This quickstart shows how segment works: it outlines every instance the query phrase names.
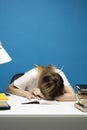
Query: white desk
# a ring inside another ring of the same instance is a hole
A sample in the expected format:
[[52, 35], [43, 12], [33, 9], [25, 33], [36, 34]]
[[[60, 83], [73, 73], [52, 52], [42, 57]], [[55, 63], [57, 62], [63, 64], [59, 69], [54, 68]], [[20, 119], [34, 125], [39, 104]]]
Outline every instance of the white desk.
[[[58, 102], [57, 104], [49, 105], [33, 104], [29, 104], [25, 105], [21, 104], [23, 101], [24, 100], [23, 97], [12, 95], [7, 98], [9, 98], [8, 102], [11, 107], [11, 110], [0, 111], [0, 127], [4, 129], [8, 127], [5, 124], [4, 126], [5, 122], [7, 125], [11, 123], [11, 125], [9, 125], [8, 129], [12, 129], [13, 127], [17, 128], [16, 127], [20, 129], [24, 128], [25, 125], [27, 129], [26, 130], [29, 128], [27, 127], [31, 127], [31, 129], [33, 129], [37, 127], [37, 129], [42, 129], [43, 126], [45, 130], [49, 127], [50, 127], [50, 129], [58, 130], [58, 128], [62, 130], [63, 129], [68, 129], [72, 130], [71, 127], [71, 126], [75, 129], [79, 128], [79, 127], [83, 129], [83, 126], [84, 128], [84, 130], [87, 129], [87, 113], [84, 113], [74, 107], [74, 103], [76, 102]], [[4, 121], [4, 125], [3, 123]], [[85, 128], [84, 126], [85, 125]]]

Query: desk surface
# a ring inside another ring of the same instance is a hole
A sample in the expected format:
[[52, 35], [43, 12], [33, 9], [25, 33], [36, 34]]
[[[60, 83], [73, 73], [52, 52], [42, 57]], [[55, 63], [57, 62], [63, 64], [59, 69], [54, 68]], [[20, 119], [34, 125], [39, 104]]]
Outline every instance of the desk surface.
[[75, 102], [74, 101], [72, 102], [62, 102], [64, 101], [60, 102], [60, 100], [58, 103], [54, 104], [43, 105], [39, 104], [29, 104], [25, 105], [21, 103], [24, 101], [24, 98], [19, 96], [12, 95], [7, 97], [9, 98], [8, 102], [11, 107], [11, 109], [9, 110], [0, 111], [0, 116], [3, 116], [1, 117], [6, 116], [37, 116], [35, 117], [40, 116], [55, 116], [53, 117], [59, 116], [57, 117], [62, 116], [87, 116], [87, 113], [82, 112], [76, 108], [74, 106]]
[[75, 129], [83, 130], [81, 129], [87, 130], [87, 113], [84, 113], [74, 107], [75, 102], [58, 102], [57, 104], [49, 105], [34, 104], [29, 104], [25, 105], [21, 104], [24, 100], [24, 98], [19, 96], [11, 95], [9, 98], [8, 102], [11, 107], [11, 110], [0, 111], [0, 128], [3, 130], [8, 129], [6, 130], [10, 130], [14, 128], [16, 130], [21, 130], [26, 128], [26, 130], [29, 130], [29, 127], [32, 130], [40, 129], [42, 130], [46, 129], [44, 130], [59, 130], [57, 129], [64, 130], [77, 130]]

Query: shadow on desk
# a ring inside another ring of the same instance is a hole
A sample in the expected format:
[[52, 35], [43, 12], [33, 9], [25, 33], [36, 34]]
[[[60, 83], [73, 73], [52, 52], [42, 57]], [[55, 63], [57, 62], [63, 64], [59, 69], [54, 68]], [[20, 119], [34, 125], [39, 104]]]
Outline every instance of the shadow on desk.
[[60, 117], [56, 116], [58, 117], [0, 117], [0, 129], [3, 130], [13, 130], [11, 129], [16, 130], [87, 130], [87, 117], [83, 116], [85, 117], [78, 117], [80, 116], [76, 117], [75, 116], [73, 117]]

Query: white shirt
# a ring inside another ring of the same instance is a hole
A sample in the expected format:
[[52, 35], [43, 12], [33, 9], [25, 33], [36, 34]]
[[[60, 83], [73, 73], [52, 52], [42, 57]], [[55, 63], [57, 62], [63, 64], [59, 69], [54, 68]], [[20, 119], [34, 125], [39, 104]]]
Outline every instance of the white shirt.
[[[23, 89], [29, 91], [33, 88], [36, 88], [38, 85], [38, 81], [39, 77], [38, 74], [38, 70], [35, 68], [32, 69], [27, 72], [22, 76], [14, 81], [14, 86], [16, 86], [18, 88]], [[63, 71], [62, 71], [58, 69], [56, 69], [55, 72], [59, 73], [63, 79], [64, 81], [64, 86], [69, 86], [70, 84], [68, 80]]]

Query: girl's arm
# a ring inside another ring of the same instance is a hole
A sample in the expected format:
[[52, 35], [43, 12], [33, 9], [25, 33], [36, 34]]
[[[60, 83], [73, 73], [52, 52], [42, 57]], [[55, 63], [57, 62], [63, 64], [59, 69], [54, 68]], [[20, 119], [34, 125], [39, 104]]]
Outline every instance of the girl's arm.
[[29, 98], [27, 99], [35, 98], [35, 96], [31, 93], [22, 89], [15, 87], [13, 83], [9, 85], [7, 89], [7, 92], [11, 93], [12, 94], [13, 94], [24, 97]]
[[62, 101], [76, 101], [77, 99], [76, 95], [72, 87], [73, 86], [64, 86], [64, 94], [55, 98], [55, 100]]

